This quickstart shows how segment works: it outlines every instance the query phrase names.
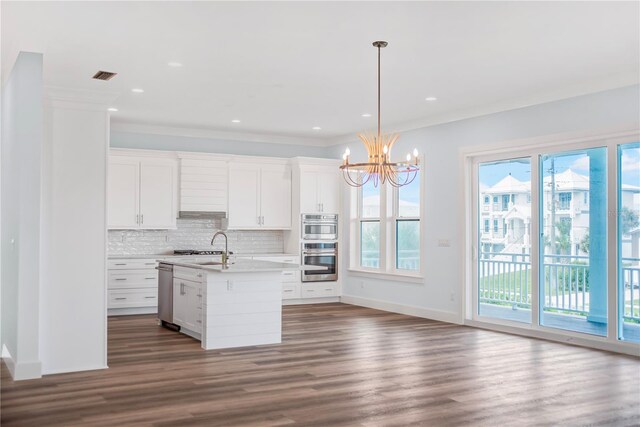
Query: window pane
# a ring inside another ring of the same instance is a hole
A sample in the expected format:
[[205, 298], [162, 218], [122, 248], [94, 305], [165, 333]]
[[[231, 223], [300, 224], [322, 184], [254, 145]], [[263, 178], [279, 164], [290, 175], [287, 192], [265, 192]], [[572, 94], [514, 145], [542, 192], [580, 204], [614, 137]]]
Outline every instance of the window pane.
[[406, 270], [419, 271], [420, 267], [420, 220], [398, 220], [396, 223], [396, 263], [397, 269], [402, 269]]
[[363, 221], [361, 224], [361, 240], [360, 244], [361, 254], [361, 266], [371, 268], [379, 268], [380, 260], [380, 221]]
[[640, 143], [625, 144], [619, 147], [619, 160], [618, 213], [619, 277], [619, 299], [618, 303], [619, 327], [618, 334], [620, 339], [632, 342], [640, 342]]
[[418, 173], [413, 181], [409, 184], [398, 188], [398, 216], [401, 217], [414, 217], [412, 218], [420, 217], [420, 175]]
[[478, 210], [479, 257], [478, 264], [478, 313], [483, 316], [527, 323], [531, 323], [531, 271], [530, 256], [531, 186], [530, 180], [531, 162], [528, 157], [497, 162], [479, 164], [479, 200], [492, 200], [493, 204], [483, 203]]
[[380, 186], [375, 187], [372, 179], [361, 188], [361, 192], [362, 196], [360, 208], [361, 216], [363, 218], [380, 218]]
[[541, 239], [540, 301], [541, 323], [545, 326], [605, 336], [607, 332], [607, 195], [606, 170], [606, 148], [596, 148], [581, 151], [542, 156], [541, 175], [541, 228], [543, 232]]

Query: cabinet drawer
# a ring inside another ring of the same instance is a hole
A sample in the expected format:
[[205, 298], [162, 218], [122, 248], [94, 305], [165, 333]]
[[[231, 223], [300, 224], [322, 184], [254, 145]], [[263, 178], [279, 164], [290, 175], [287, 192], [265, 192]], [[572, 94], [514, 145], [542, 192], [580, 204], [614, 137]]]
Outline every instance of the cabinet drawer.
[[157, 306], [157, 289], [117, 289], [108, 291], [108, 308], [150, 307]]
[[108, 260], [108, 269], [111, 270], [144, 269], [153, 269], [156, 267], [157, 263], [154, 258], [150, 259], [114, 259]]
[[282, 290], [283, 288], [282, 297], [284, 299], [297, 299], [301, 297], [300, 289], [300, 285], [298, 284], [283, 284]]
[[108, 289], [146, 288], [157, 288], [158, 280], [158, 275], [156, 270], [150, 270], [146, 271], [142, 270], [113, 270], [108, 272]]
[[304, 298], [334, 297], [338, 295], [337, 288], [337, 283], [328, 282], [324, 284], [302, 284], [301, 297]]
[[301, 278], [301, 274], [299, 270], [286, 270], [282, 272], [282, 279], [283, 283], [296, 283], [300, 282]]
[[174, 278], [180, 279], [187, 280], [192, 282], [201, 283], [204, 275], [202, 270], [190, 268], [174, 266]]

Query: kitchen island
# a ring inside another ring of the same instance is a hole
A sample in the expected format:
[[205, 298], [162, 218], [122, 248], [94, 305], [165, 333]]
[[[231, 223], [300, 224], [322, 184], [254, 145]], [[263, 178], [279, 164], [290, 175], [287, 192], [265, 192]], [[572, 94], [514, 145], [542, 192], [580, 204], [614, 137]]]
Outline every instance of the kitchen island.
[[[173, 290], [172, 294], [173, 324], [179, 326], [181, 332], [201, 341], [202, 349], [214, 349], [280, 343], [282, 324], [282, 271], [302, 269], [299, 265], [266, 261], [248, 260], [239, 259], [234, 262], [226, 265], [216, 261], [192, 263], [181, 260], [165, 260], [161, 263], [173, 265]], [[160, 300], [159, 305], [168, 303]], [[162, 300], [162, 291], [158, 294]]]

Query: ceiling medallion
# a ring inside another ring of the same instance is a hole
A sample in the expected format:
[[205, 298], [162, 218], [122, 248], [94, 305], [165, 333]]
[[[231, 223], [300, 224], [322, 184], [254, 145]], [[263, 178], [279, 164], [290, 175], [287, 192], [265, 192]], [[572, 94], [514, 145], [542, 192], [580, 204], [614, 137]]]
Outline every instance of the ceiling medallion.
[[377, 133], [359, 133], [358, 136], [365, 146], [368, 153], [368, 161], [364, 163], [350, 163], [350, 151], [348, 147], [343, 155], [343, 163], [340, 167], [346, 182], [353, 187], [361, 187], [371, 181], [376, 188], [379, 183], [383, 185], [388, 182], [395, 187], [399, 187], [412, 183], [419, 170], [418, 149], [413, 149], [413, 160], [411, 153], [408, 153], [404, 162], [390, 162], [391, 148], [399, 138], [399, 134], [381, 133], [380, 84], [380, 59], [381, 49], [389, 44], [385, 41], [375, 41], [372, 45], [378, 49], [378, 122]]

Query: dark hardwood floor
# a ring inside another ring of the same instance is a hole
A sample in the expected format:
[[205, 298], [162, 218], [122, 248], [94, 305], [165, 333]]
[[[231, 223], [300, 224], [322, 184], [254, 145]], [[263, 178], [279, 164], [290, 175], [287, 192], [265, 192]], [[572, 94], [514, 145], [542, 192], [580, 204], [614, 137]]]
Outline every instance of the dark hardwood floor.
[[632, 357], [444, 323], [341, 304], [284, 307], [283, 344], [218, 351], [203, 351], [194, 339], [157, 327], [153, 316], [116, 317], [109, 320], [109, 370], [47, 376], [38, 380], [13, 382], [3, 365], [1, 380], [1, 425], [66, 426], [84, 425], [97, 426], [148, 425], [261, 426], [298, 425], [309, 426], [434, 426], [477, 425], [502, 426], [547, 425], [640, 425], [640, 360]]

